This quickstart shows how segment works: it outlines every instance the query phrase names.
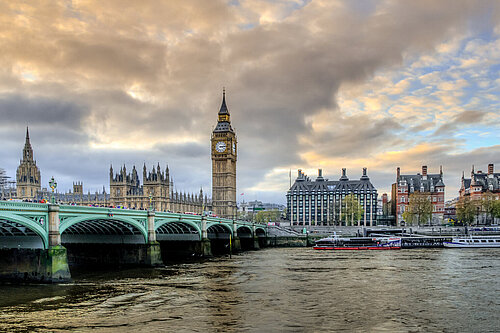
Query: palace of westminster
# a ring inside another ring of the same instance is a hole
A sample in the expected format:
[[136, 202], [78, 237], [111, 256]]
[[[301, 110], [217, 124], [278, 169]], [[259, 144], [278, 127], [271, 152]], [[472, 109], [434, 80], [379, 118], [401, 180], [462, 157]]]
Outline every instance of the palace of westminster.
[[[236, 136], [230, 122], [230, 115], [226, 104], [224, 90], [222, 103], [218, 115], [218, 122], [211, 136], [212, 178], [212, 200], [200, 189], [199, 193], [186, 193], [175, 191], [168, 166], [163, 171], [159, 164], [148, 171], [145, 164], [142, 171], [142, 185], [135, 165], [129, 173], [125, 165], [115, 173], [111, 165], [109, 172], [110, 185], [108, 194], [104, 186], [102, 192], [84, 194], [82, 182], [73, 183], [73, 190], [66, 193], [54, 192], [54, 199], [62, 204], [91, 205], [105, 207], [122, 207], [132, 209], [147, 209], [152, 208], [157, 211], [186, 212], [201, 214], [205, 211], [211, 211], [218, 216], [228, 218], [236, 218], [236, 175], [237, 145]], [[40, 201], [48, 198], [52, 195], [48, 189], [42, 187], [40, 171], [34, 159], [28, 128], [22, 158], [16, 174], [16, 188], [1, 194], [6, 198], [30, 201]]]

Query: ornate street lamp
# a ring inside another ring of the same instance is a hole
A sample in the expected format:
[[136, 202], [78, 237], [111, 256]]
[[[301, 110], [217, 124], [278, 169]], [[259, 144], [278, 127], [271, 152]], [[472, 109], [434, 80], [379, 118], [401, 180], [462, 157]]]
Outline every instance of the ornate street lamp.
[[152, 211], [153, 209], [152, 202], [153, 196], [151, 192], [149, 194], [149, 210]]
[[49, 187], [50, 187], [52, 191], [52, 194], [51, 203], [55, 204], [54, 191], [57, 187], [57, 183], [54, 178], [55, 177], [52, 177], [49, 182]]

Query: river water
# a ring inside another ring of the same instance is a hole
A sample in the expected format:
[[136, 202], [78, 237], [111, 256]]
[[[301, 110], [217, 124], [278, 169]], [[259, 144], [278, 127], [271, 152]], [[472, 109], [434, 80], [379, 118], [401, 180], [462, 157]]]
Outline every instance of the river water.
[[61, 331], [146, 332], [166, 331], [185, 332], [269, 332], [273, 331], [296, 332], [342, 331], [355, 332], [430, 332], [498, 332], [500, 328], [500, 249], [423, 249], [392, 251], [315, 251], [309, 248], [282, 248], [255, 251], [203, 261], [172, 265], [158, 269], [134, 269], [115, 272], [74, 272], [74, 283], [65, 285], [48, 285], [0, 286], [0, 331], [27, 332]]

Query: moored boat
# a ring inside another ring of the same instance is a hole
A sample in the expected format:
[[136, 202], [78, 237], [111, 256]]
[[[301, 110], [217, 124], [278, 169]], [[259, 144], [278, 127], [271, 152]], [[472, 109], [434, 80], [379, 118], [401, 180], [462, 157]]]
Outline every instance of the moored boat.
[[453, 238], [451, 242], [443, 242], [444, 247], [451, 248], [500, 248], [500, 236], [471, 236], [467, 237], [457, 237]]
[[313, 248], [316, 250], [397, 250], [401, 249], [401, 238], [397, 237], [362, 237], [344, 238], [334, 235], [318, 240]]

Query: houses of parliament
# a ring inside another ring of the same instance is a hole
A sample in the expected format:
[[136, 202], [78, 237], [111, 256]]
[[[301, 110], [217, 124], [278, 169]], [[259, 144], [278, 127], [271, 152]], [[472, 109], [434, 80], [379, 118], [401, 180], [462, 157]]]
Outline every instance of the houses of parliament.
[[[152, 209], [159, 211], [203, 213], [209, 211], [218, 216], [228, 218], [236, 218], [236, 171], [237, 143], [235, 133], [231, 126], [229, 111], [226, 104], [224, 90], [222, 102], [218, 115], [218, 120], [211, 136], [212, 178], [212, 200], [201, 190], [197, 193], [189, 193], [174, 191], [173, 181], [167, 165], [163, 170], [159, 163], [148, 170], [144, 163], [142, 170], [142, 182], [134, 165], [129, 173], [125, 165], [115, 172], [112, 165], [109, 171], [109, 193], [104, 186], [101, 192], [89, 193], [84, 193], [83, 182], [73, 182], [73, 189], [65, 193], [56, 192], [53, 194], [56, 201], [63, 204], [88, 205], [107, 207], [122, 207], [132, 209]], [[40, 201], [48, 198], [52, 195], [47, 188], [42, 188], [40, 170], [37, 166], [30, 140], [29, 129], [27, 128], [22, 158], [16, 173], [16, 188], [3, 193], [4, 198], [9, 198], [30, 201]]]

